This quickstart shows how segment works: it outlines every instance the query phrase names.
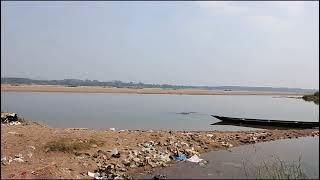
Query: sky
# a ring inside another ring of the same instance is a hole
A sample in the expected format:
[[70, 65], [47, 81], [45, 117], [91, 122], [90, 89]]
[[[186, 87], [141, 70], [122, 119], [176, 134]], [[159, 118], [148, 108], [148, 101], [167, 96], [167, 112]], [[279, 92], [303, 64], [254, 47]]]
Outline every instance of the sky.
[[138, 82], [164, 84], [221, 86], [225, 85], [244, 86], [290, 87], [297, 88], [319, 88], [319, 1], [270, 1], [264, 2], [242, 1], [238, 2], [226, 1], [212, 1], [158, 2], [154, 1], [120, 2], [85, 1], [73, 2], [62, 1], [30, 2], [5, 2], [1, 1], [1, 77], [21, 77], [39, 79], [67, 79], [72, 78], [105, 81], [119, 80], [127, 82]]

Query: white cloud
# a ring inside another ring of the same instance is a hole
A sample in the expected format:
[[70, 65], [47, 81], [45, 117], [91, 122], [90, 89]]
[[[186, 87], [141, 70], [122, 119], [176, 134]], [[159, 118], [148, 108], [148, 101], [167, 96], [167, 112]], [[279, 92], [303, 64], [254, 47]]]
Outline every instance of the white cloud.
[[212, 15], [224, 14], [222, 15], [235, 15], [243, 13], [247, 11], [247, 8], [243, 6], [238, 6], [229, 1], [197, 1], [195, 2], [209, 14]]
[[273, 25], [278, 22], [278, 20], [272, 16], [264, 15], [260, 15], [262, 16], [252, 16], [248, 17], [250, 21], [258, 25], [259, 26], [263, 27], [263, 28], [272, 26]]
[[281, 8], [282, 8], [287, 11], [290, 15], [298, 15], [302, 13], [304, 9], [304, 4], [306, 4], [302, 1], [274, 1], [273, 3], [276, 7]]

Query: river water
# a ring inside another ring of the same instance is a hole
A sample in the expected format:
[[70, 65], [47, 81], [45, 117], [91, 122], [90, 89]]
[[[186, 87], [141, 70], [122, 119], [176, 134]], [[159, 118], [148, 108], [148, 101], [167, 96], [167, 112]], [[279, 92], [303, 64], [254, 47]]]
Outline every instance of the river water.
[[113, 127], [119, 129], [155, 129], [178, 130], [244, 130], [250, 128], [230, 126], [211, 126], [210, 124], [220, 121], [209, 115], [215, 115], [252, 118], [286, 120], [315, 121], [319, 120], [319, 113], [318, 106], [311, 102], [306, 102], [301, 99], [287, 98], [278, 98], [270, 96], [237, 96], [217, 95], [213, 96], [201, 95], [176, 95], [134, 94], [91, 93], [63, 93], [29, 92], [1, 92], [1, 111], [6, 111], [15, 112], [27, 119], [43, 122], [53, 127], [82, 127], [98, 129], [104, 129]]
[[[175, 164], [170, 167], [164, 168], [147, 175], [138, 176], [137, 179], [150, 179], [159, 174], [167, 176], [168, 179], [258, 179], [273, 179], [271, 174], [275, 173], [279, 175], [286, 172], [292, 172], [291, 175], [296, 174], [300, 169], [307, 179], [319, 179], [319, 137], [306, 137], [294, 139], [275, 140], [277, 141], [259, 143], [251, 145], [247, 145], [231, 148], [230, 151], [226, 150], [214, 151], [200, 155], [201, 158], [209, 162], [204, 166], [186, 161]], [[284, 168], [280, 168], [282, 163]], [[301, 175], [299, 179], [304, 179]], [[286, 177], [282, 177], [281, 179], [286, 179]], [[268, 171], [265, 167], [269, 168]]]

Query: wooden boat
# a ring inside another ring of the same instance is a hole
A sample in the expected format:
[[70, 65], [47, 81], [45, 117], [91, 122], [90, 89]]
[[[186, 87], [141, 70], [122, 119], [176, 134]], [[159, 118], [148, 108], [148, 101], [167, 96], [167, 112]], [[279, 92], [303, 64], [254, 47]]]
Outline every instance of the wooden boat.
[[223, 116], [211, 115], [211, 116], [216, 118], [222, 121], [222, 124], [228, 124], [233, 125], [231, 124], [240, 125], [247, 125], [266, 126], [278, 127], [291, 128], [312, 128], [319, 127], [319, 122], [310, 122], [298, 121], [294, 121], [274, 120], [269, 120], [257, 119], [241, 118], [227, 117]]

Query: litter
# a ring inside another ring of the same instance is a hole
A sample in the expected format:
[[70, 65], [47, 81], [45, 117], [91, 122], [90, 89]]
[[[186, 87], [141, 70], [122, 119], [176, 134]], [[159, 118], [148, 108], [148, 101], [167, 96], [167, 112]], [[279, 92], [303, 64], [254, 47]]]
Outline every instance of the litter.
[[207, 137], [211, 138], [215, 135], [212, 134], [207, 134]]
[[114, 131], [115, 131], [115, 128], [109, 128], [109, 130]]
[[88, 172], [88, 176], [95, 178], [99, 177], [100, 175], [101, 174], [97, 173]]
[[8, 134], [12, 134], [17, 135], [19, 133], [13, 132], [8, 132]]
[[172, 156], [173, 160], [180, 161], [185, 161], [187, 159], [185, 155], [181, 153], [177, 153], [179, 154]]
[[200, 159], [197, 155], [193, 155], [191, 158], [187, 159], [187, 161], [194, 162], [194, 163], [198, 163], [202, 161], [204, 159]]
[[10, 122], [9, 125], [20, 125], [22, 123], [17, 121], [15, 122]]
[[111, 153], [112, 158], [113, 157], [118, 158], [120, 157], [120, 154], [118, 150], [116, 149], [118, 148], [114, 148]]
[[24, 160], [20, 158], [15, 158], [12, 160], [19, 162], [24, 162]]
[[155, 175], [153, 179], [156, 180], [161, 180], [166, 179], [166, 176], [164, 175], [157, 174], [159, 175]]

